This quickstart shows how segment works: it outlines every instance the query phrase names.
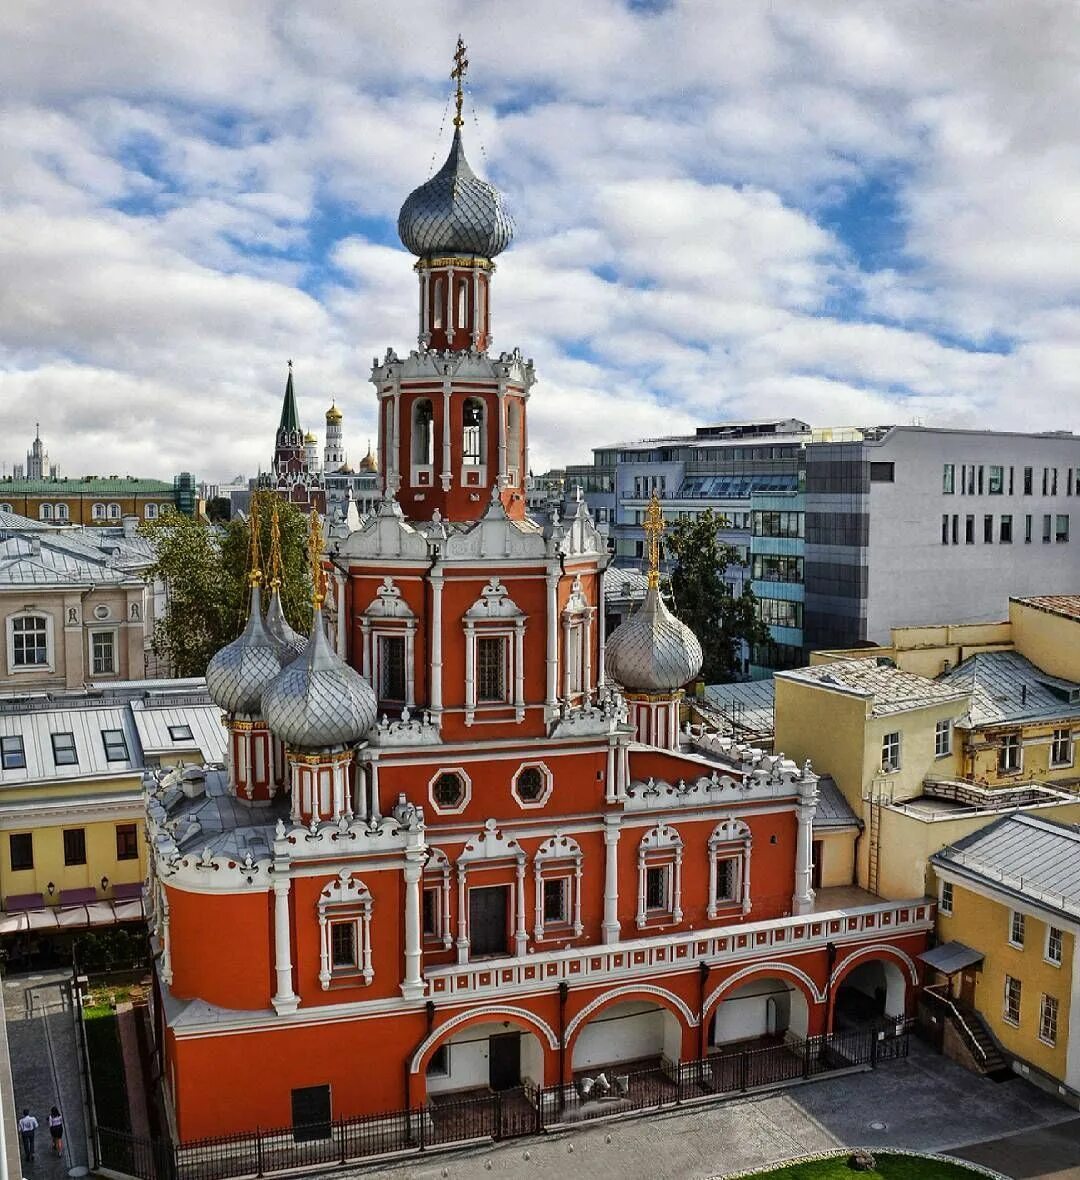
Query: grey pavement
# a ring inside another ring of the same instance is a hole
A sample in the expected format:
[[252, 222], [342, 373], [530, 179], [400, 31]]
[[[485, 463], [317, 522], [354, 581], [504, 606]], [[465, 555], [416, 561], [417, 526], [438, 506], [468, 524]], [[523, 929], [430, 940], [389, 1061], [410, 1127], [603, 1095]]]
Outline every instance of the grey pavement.
[[[1075, 1111], [1019, 1078], [1000, 1085], [971, 1074], [912, 1039], [912, 1056], [869, 1072], [844, 1076], [773, 1092], [661, 1114], [588, 1125], [534, 1139], [525, 1139], [365, 1168], [337, 1170], [335, 1176], [471, 1180], [489, 1176], [524, 1177], [561, 1174], [599, 1180], [704, 1180], [771, 1164], [832, 1147], [893, 1147], [941, 1153], [1015, 1131], [1010, 1159], [1029, 1170], [1009, 1172], [1021, 1180], [1075, 1180], [1070, 1172], [1039, 1172], [1039, 1155], [1049, 1145], [1055, 1145], [1060, 1159], [1080, 1144], [1080, 1122]], [[978, 1160], [1003, 1171], [1004, 1152]]]
[[1080, 1118], [1074, 1118], [1067, 1122], [1039, 1128], [959, 1149], [949, 1154], [998, 1170], [1017, 1180], [1080, 1180]]
[[[3, 986], [15, 1102], [18, 1112], [27, 1106], [40, 1123], [36, 1137], [34, 1161], [23, 1163], [23, 1175], [30, 1180], [61, 1180], [74, 1167], [87, 1167], [86, 1137], [78, 1055], [68, 986], [69, 974], [57, 972], [6, 977]], [[65, 1131], [63, 1158], [53, 1155], [47, 1125], [49, 1109], [56, 1104], [63, 1114]]]

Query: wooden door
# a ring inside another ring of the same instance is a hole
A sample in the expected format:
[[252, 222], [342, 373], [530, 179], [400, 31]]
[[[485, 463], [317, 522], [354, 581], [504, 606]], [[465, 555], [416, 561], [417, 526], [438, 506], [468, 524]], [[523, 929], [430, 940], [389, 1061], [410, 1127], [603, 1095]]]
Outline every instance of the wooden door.
[[975, 1008], [976, 984], [976, 972], [964, 970], [961, 974], [960, 980], [959, 997], [961, 1003], [971, 1008]]
[[291, 1093], [293, 1133], [294, 1141], [300, 1142], [330, 1138], [331, 1132], [331, 1094], [329, 1085], [317, 1085], [293, 1089]]
[[489, 1084], [492, 1090], [505, 1090], [515, 1088], [521, 1084], [520, 1069], [520, 1033], [511, 1033], [489, 1037]]
[[470, 953], [472, 957], [507, 953], [509, 900], [509, 888], [505, 886], [475, 888], [469, 889], [469, 925]]
[[812, 865], [811, 886], [815, 891], [822, 888], [822, 872], [824, 855], [823, 848], [823, 841], [812, 841]]

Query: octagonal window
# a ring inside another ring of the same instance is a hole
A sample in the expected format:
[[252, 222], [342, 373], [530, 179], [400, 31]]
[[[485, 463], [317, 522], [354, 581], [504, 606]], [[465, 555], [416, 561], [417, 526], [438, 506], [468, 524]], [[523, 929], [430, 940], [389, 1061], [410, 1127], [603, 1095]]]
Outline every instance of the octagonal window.
[[460, 807], [465, 800], [466, 788], [465, 781], [462, 775], [455, 771], [447, 771], [438, 775], [432, 787], [432, 797], [434, 802], [438, 807], [450, 809]]
[[551, 775], [546, 766], [539, 764], [528, 764], [519, 768], [513, 780], [512, 793], [521, 807], [538, 807], [543, 805], [550, 795], [552, 787]]

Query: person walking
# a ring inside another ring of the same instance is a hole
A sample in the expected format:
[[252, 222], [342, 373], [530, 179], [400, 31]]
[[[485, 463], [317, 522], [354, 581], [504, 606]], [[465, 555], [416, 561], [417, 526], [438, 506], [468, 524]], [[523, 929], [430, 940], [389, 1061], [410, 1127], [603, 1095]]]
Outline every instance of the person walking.
[[34, 1144], [35, 1132], [38, 1127], [38, 1120], [30, 1112], [28, 1108], [24, 1108], [23, 1115], [17, 1122], [26, 1161], [34, 1160]]
[[58, 1108], [54, 1104], [48, 1118], [48, 1127], [54, 1152], [58, 1157], [63, 1155], [63, 1118]]

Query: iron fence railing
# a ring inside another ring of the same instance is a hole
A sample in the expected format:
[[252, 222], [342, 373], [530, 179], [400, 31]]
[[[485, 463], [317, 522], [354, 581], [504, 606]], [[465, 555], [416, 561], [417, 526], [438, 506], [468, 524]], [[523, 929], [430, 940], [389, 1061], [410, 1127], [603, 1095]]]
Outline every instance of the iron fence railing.
[[690, 1062], [663, 1062], [622, 1072], [617, 1064], [576, 1077], [571, 1084], [542, 1087], [532, 1086], [453, 1098], [435, 1098], [425, 1106], [309, 1125], [263, 1130], [175, 1145], [98, 1127], [99, 1166], [143, 1180], [216, 1180], [290, 1173], [301, 1169], [366, 1161], [379, 1157], [414, 1154], [475, 1141], [496, 1141], [536, 1135], [556, 1126], [715, 1099], [908, 1056], [909, 1021], [889, 1021], [804, 1039], [789, 1034], [771, 1044], [736, 1046]]

